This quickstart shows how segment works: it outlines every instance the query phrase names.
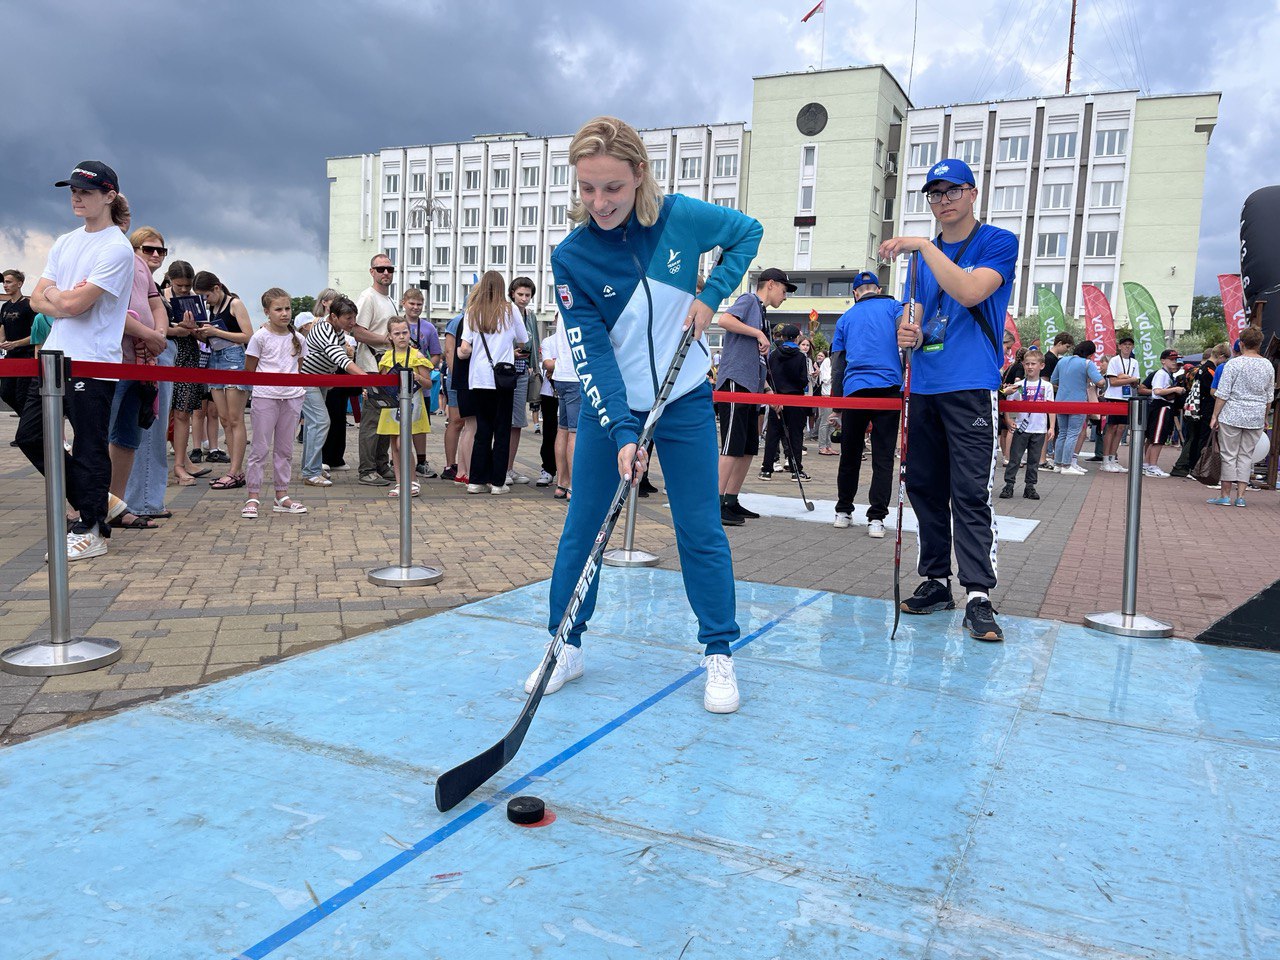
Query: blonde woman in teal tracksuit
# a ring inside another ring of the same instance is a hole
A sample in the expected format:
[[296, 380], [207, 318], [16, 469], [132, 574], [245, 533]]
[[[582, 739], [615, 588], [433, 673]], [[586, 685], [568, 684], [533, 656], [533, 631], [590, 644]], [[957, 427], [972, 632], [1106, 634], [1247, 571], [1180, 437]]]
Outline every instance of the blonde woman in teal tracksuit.
[[[701, 337], [719, 303], [739, 285], [763, 236], [760, 223], [742, 213], [681, 195], [664, 195], [650, 172], [647, 150], [634, 128], [616, 118], [599, 117], [586, 124], [571, 141], [569, 159], [576, 169], [578, 197], [569, 215], [579, 226], [557, 247], [551, 259], [561, 312], [584, 399], [573, 463], [574, 491], [556, 559], [550, 591], [549, 631], [554, 635], [609, 506], [620, 475], [635, 484], [645, 472], [648, 458], [636, 441], [685, 328], [693, 323], [696, 336], [655, 429], [655, 443], [661, 454], [688, 599], [697, 618], [707, 674], [703, 706], [713, 713], [733, 713], [740, 700], [729, 646], [739, 637], [731, 556], [721, 521], [718, 491], [716, 424], [709, 382], [710, 356]], [[583, 675], [582, 635], [596, 603], [597, 573], [545, 691], [549, 694]], [[723, 253], [695, 299], [700, 256], [718, 247]], [[525, 684], [531, 691], [537, 672]]]

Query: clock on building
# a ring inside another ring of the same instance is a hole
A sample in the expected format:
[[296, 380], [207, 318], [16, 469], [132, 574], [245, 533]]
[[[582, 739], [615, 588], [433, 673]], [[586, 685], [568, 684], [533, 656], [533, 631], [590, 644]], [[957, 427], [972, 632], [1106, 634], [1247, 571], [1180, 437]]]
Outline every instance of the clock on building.
[[799, 110], [796, 121], [798, 129], [803, 135], [811, 137], [817, 135], [823, 131], [828, 121], [828, 114], [824, 106], [816, 102], [810, 102]]

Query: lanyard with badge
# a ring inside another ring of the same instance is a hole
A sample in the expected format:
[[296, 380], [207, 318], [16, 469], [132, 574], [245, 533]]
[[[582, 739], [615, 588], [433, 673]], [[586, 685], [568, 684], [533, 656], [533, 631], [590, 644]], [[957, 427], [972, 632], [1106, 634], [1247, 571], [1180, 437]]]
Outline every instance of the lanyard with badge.
[[[1136, 359], [1119, 356], [1122, 368], [1121, 373], [1123, 376], [1130, 377], [1135, 376], [1137, 363]], [[1126, 384], [1121, 387], [1123, 397], [1127, 398], [1131, 396], [1132, 390], [1132, 385]], [[1134, 369], [1131, 371], [1129, 367], [1129, 360], [1133, 359]]]
[[[950, 315], [944, 315], [941, 311], [944, 294], [939, 283], [939, 292], [938, 309], [934, 316], [925, 322], [923, 329], [922, 351], [928, 353], [934, 353], [943, 351], [950, 319]], [[949, 259], [958, 266], [966, 251], [981, 227], [981, 223], [976, 223], [969, 235], [961, 244], [954, 257]], [[934, 245], [945, 254], [942, 247], [941, 234], [934, 241]]]

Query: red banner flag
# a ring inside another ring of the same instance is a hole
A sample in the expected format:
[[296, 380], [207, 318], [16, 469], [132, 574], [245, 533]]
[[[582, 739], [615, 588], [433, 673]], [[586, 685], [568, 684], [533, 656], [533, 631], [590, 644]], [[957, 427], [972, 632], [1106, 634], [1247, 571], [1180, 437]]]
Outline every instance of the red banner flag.
[[1007, 313], [1005, 325], [1004, 329], [1006, 334], [1011, 335], [1013, 339], [1012, 345], [1005, 350], [1005, 365], [1006, 367], [1013, 362], [1016, 358], [1017, 353], [1021, 346], [1020, 334], [1017, 328], [1011, 313]]
[[805, 23], [812, 17], [824, 9], [825, 0], [819, 0], [821, 1], [803, 17], [801, 22]]
[[1113, 313], [1106, 297], [1100, 289], [1093, 285], [1083, 284], [1082, 289], [1085, 311], [1085, 325], [1086, 331], [1097, 347], [1098, 358], [1114, 356], [1117, 352], [1116, 338]]
[[1226, 274], [1218, 276], [1228, 335], [1228, 342], [1233, 343], [1238, 338], [1245, 325], [1245, 313], [1241, 275]]

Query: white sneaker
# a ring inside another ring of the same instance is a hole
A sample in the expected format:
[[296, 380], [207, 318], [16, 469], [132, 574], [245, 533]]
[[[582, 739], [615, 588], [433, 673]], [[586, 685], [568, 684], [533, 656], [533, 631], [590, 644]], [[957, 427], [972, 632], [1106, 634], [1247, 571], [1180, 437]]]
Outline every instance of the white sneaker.
[[1100, 468], [1100, 472], [1115, 473], [1119, 472], [1115, 464], [1109, 460], [1105, 460]]
[[1126, 474], [1129, 472], [1129, 468], [1120, 463], [1117, 459], [1113, 459], [1112, 464], [1116, 468], [1116, 472]]
[[868, 531], [868, 536], [872, 538], [884, 538], [886, 534], [885, 526], [883, 520], [874, 520], [869, 522]]
[[545, 470], [541, 470], [537, 481], [536, 482], [536, 486], [541, 487], [549, 486], [555, 478]]
[[852, 513], [847, 513], [837, 512], [834, 521], [833, 526], [838, 529], [842, 529], [849, 528], [852, 524]]
[[67, 555], [69, 561], [88, 559], [107, 554], [107, 541], [93, 531], [81, 534], [67, 533]]
[[1042, 472], [1054, 473], [1058, 472], [1058, 468], [1055, 462], [1051, 461], [1048, 461], [1039, 467]]
[[509, 484], [504, 484], [500, 486], [490, 485], [489, 489], [490, 495], [503, 495], [511, 493], [511, 488]]
[[739, 709], [740, 700], [732, 657], [725, 655], [712, 655], [704, 658], [703, 664], [707, 672], [704, 693], [704, 708], [711, 713], [726, 714], [735, 712]]
[[530, 478], [522, 474], [509, 471], [506, 477], [506, 485], [517, 484], [524, 484], [526, 485], [530, 483]]
[[[565, 643], [553, 669], [544, 692], [547, 695], [555, 693], [568, 682], [580, 678], [584, 671], [584, 662], [581, 648]], [[524, 687], [525, 693], [532, 693], [538, 679], [538, 669], [535, 669], [525, 681]]]
[[466, 489], [466, 494], [482, 494], [488, 492], [489, 488], [487, 484], [468, 483]]
[[1088, 475], [1089, 471], [1081, 467], [1077, 464], [1072, 464], [1059, 470], [1059, 473], [1077, 476]]
[[1157, 466], [1153, 465], [1144, 466], [1143, 475], [1160, 478], [1166, 478], [1170, 475]]

